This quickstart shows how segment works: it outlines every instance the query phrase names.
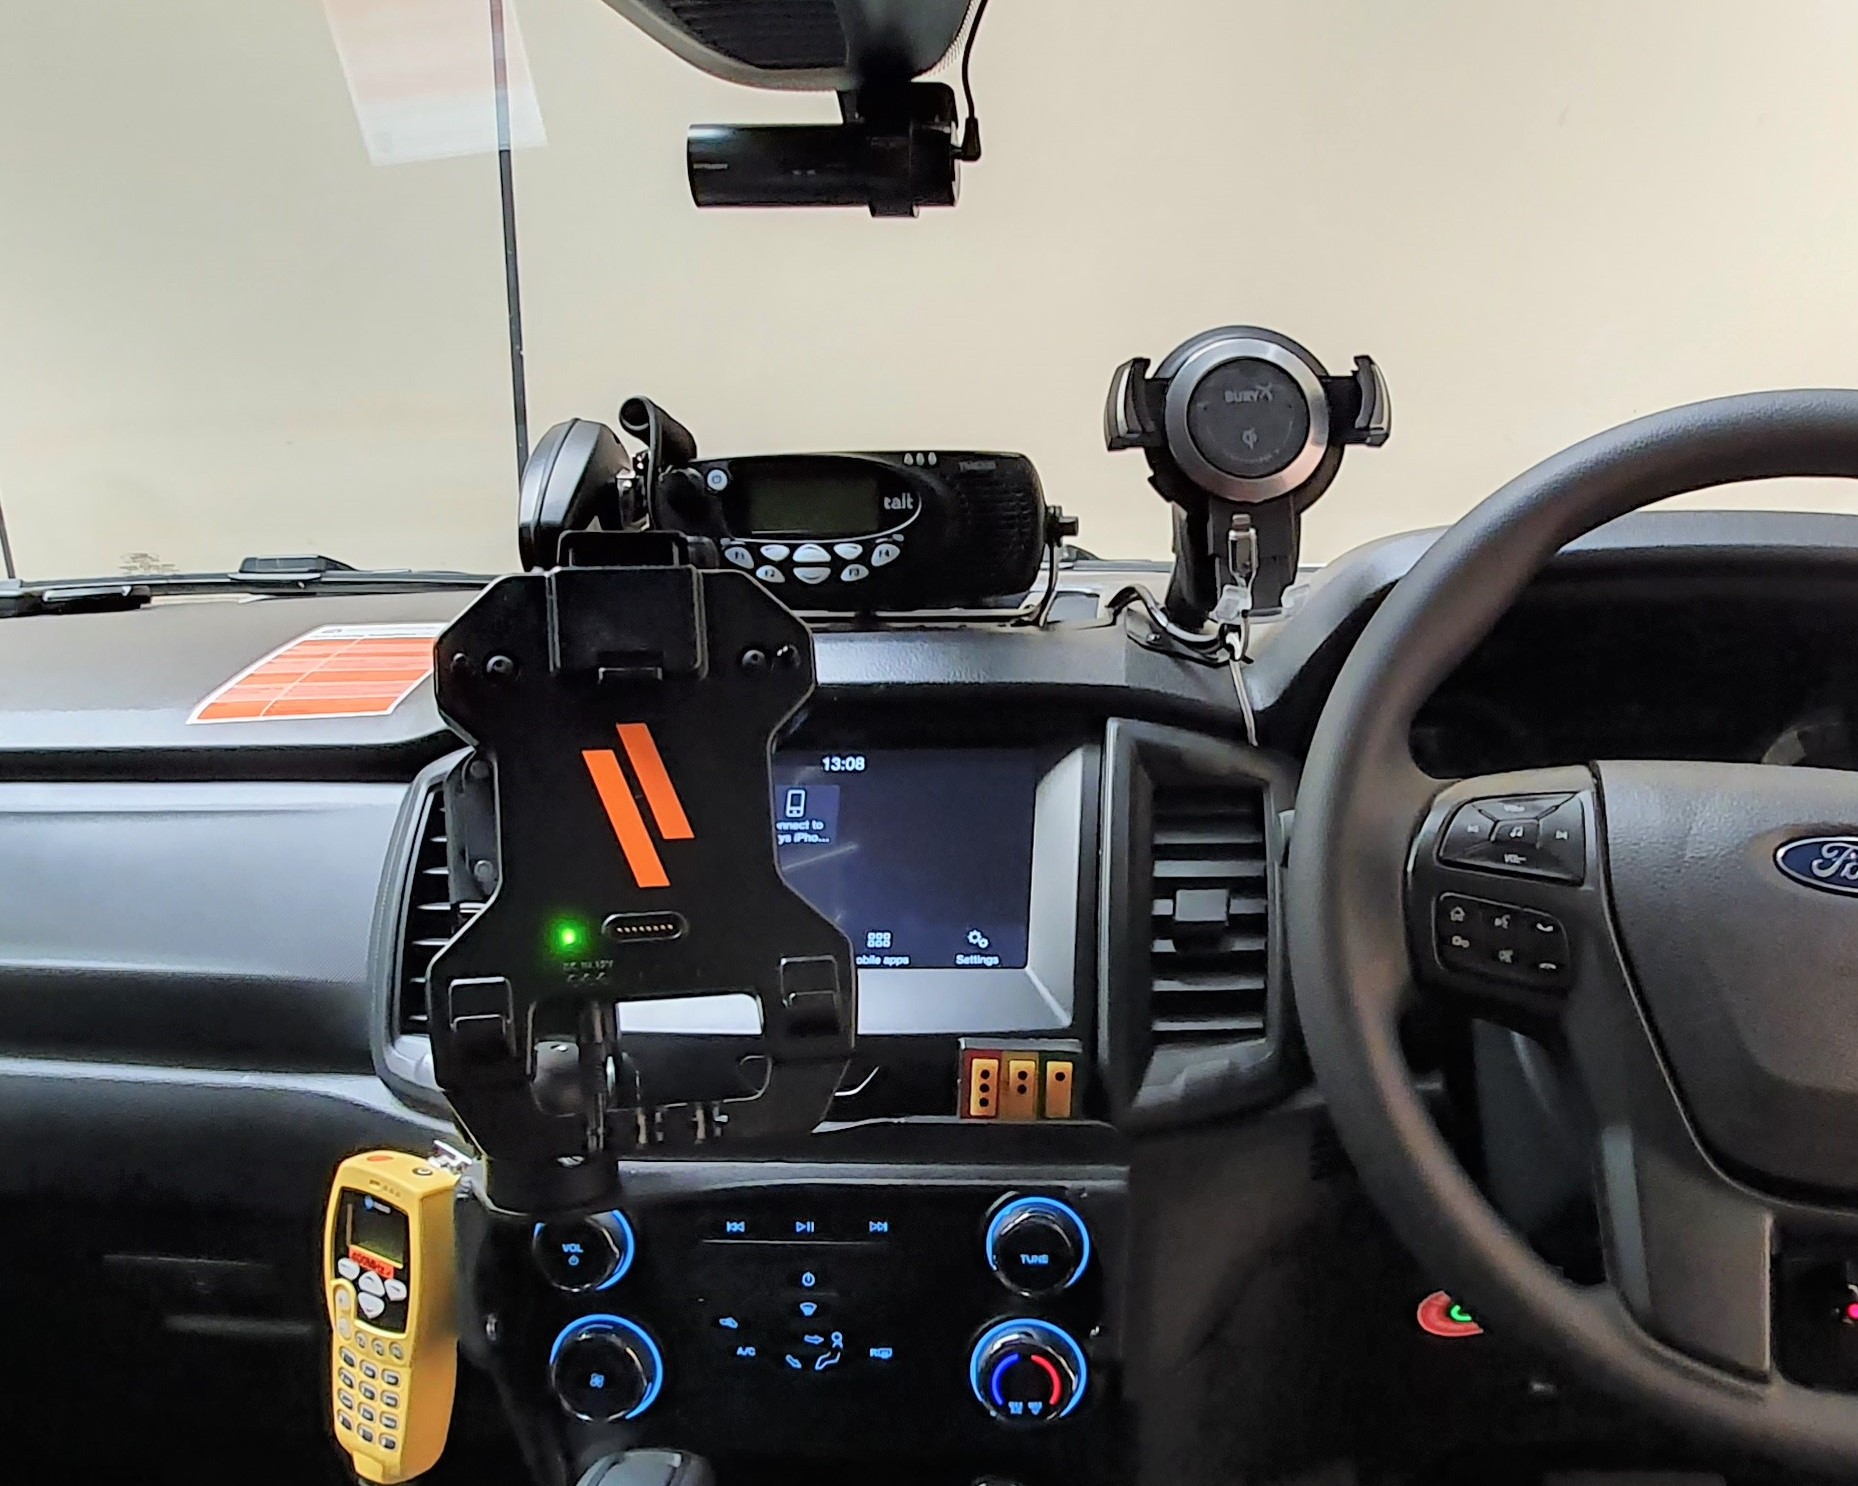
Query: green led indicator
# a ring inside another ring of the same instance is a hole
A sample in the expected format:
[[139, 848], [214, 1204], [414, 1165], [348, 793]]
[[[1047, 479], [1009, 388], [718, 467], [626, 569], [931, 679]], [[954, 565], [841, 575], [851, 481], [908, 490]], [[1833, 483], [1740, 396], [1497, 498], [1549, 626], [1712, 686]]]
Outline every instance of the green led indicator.
[[575, 920], [558, 920], [549, 929], [549, 940], [554, 950], [560, 955], [571, 955], [582, 951], [588, 946], [590, 935], [585, 925]]
[[1461, 1304], [1454, 1302], [1449, 1308], [1447, 1314], [1450, 1320], [1459, 1324], [1474, 1324], [1474, 1316]]

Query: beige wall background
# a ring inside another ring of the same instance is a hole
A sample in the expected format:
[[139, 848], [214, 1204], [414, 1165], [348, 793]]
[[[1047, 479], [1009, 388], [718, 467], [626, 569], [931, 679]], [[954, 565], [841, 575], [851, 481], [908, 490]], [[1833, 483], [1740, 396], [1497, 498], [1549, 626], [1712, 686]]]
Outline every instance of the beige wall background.
[[[1369, 350], [1388, 370], [1398, 417], [1387, 448], [1355, 454], [1307, 526], [1309, 554], [1323, 558], [1377, 534], [1451, 519], [1523, 466], [1596, 429], [1672, 402], [1767, 385], [1858, 384], [1858, 6], [1847, 0], [1596, 0], [1540, 6], [1469, 0], [997, 0], [975, 60], [989, 156], [966, 174], [959, 208], [907, 223], [839, 213], [697, 213], [683, 185], [682, 132], [693, 121], [829, 118], [829, 100], [745, 91], [689, 70], [594, 0], [517, 0], [549, 142], [517, 156], [533, 427], [576, 414], [610, 418], [624, 394], [649, 390], [691, 425], [708, 451], [961, 443], [1025, 450], [1099, 551], [1163, 555], [1167, 524], [1136, 457], [1101, 451], [1100, 403], [1112, 366], [1220, 322], [1262, 322], [1299, 337], [1334, 368]], [[245, 553], [319, 550], [364, 564], [496, 567], [513, 562], [513, 479], [494, 161], [482, 157], [389, 167], [369, 165], [320, 0], [8, 0], [0, 84], [0, 495], [21, 566], [30, 575], [113, 571], [140, 555], [184, 567], [223, 566]], [[1771, 487], [1740, 498], [1858, 509], [1851, 489]]]

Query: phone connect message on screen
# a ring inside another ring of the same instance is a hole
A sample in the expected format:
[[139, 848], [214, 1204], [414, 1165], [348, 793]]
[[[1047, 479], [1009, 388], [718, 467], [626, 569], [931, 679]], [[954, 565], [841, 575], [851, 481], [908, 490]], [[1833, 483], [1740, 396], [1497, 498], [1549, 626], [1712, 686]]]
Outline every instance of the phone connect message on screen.
[[848, 934], [858, 967], [894, 969], [1024, 968], [1027, 964], [1034, 816], [1041, 764], [1032, 754], [1009, 750], [871, 750], [780, 755], [774, 763], [774, 814], [779, 862], [788, 882]]

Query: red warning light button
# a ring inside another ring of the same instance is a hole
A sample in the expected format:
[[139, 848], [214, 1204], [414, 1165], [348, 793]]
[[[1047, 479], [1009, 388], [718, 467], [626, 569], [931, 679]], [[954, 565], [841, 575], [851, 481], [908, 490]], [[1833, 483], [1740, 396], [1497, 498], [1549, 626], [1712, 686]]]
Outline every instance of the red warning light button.
[[1433, 1336], [1446, 1339], [1458, 1339], [1483, 1335], [1483, 1329], [1466, 1308], [1456, 1302], [1444, 1291], [1436, 1291], [1419, 1303], [1416, 1315], [1417, 1323], [1422, 1330]]

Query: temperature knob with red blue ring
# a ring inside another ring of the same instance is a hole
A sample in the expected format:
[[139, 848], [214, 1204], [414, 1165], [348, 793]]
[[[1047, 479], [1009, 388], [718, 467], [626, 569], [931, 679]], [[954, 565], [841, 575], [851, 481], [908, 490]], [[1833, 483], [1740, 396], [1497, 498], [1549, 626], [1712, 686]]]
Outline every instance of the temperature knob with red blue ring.
[[1080, 1344], [1065, 1330], [1050, 1322], [1027, 1317], [997, 1322], [976, 1341], [970, 1360], [970, 1384], [976, 1398], [995, 1419], [1014, 1424], [1037, 1425], [1053, 1423], [1071, 1414], [1083, 1399], [1088, 1385], [1088, 1364]]

